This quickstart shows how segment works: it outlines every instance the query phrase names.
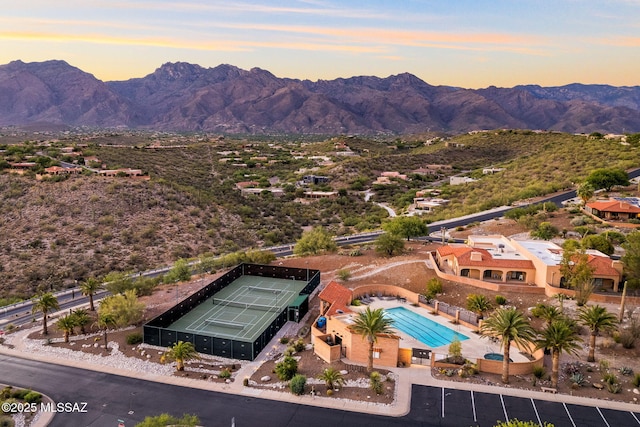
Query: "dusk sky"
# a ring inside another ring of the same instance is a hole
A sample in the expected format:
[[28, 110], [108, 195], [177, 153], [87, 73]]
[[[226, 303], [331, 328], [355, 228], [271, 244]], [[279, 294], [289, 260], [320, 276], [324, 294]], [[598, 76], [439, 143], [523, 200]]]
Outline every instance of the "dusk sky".
[[0, 19], [0, 65], [19, 59], [27, 62], [61, 59], [103, 80], [123, 80], [147, 75], [164, 63], [182, 61], [213, 67], [225, 63], [245, 69], [260, 67], [280, 77], [317, 80], [360, 75], [373, 75], [381, 77], [408, 72], [431, 84], [477, 88], [490, 86], [509, 87], [519, 84], [561, 85], [575, 82], [633, 86], [640, 84], [640, 0], [359, 0], [241, 1], [189, 0], [185, 1], [97, 0], [23, 0], [3, 3]]

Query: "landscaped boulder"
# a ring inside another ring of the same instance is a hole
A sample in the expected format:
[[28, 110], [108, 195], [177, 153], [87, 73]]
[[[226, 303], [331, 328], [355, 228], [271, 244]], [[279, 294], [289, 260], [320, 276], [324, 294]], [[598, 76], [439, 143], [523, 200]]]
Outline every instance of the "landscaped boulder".
[[269, 382], [271, 379], [271, 377], [267, 375], [268, 376], [265, 376], [261, 377], [261, 382]]

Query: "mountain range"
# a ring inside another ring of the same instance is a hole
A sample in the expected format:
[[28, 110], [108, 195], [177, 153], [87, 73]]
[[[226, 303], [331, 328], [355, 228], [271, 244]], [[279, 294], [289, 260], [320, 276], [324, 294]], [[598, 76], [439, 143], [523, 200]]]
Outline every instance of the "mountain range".
[[121, 127], [170, 131], [205, 131], [227, 133], [401, 134], [440, 131], [456, 133], [484, 129], [510, 128], [554, 130], [573, 133], [634, 133], [640, 131], [640, 86], [625, 87], [574, 84], [557, 87], [526, 85], [509, 88], [490, 87], [476, 90], [445, 86], [433, 86], [408, 73], [383, 78], [368, 76], [312, 81], [276, 77], [268, 71], [257, 68], [245, 70], [229, 65], [206, 68], [190, 63], [167, 63], [143, 78], [104, 82], [61, 60], [29, 63], [16, 61], [0, 66], [0, 126], [39, 124], [104, 127]]

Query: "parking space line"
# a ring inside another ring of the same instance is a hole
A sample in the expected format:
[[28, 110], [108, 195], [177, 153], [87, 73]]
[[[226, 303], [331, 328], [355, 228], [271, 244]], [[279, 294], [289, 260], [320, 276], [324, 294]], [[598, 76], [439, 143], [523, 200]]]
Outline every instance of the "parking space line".
[[602, 413], [599, 407], [596, 407], [596, 408], [598, 412], [601, 416], [607, 427], [611, 427], [610, 426], [606, 419]]
[[565, 403], [562, 403], [569, 418], [571, 422], [573, 427], [576, 427], [576, 425], [573, 420], [569, 411]]
[[473, 416], [474, 422], [477, 422], [477, 418], [475, 404], [474, 393], [472, 389], [471, 392], [471, 397]]
[[506, 407], [504, 401], [503, 396], [504, 395], [500, 394], [500, 398], [502, 405], [505, 418], [505, 422], [508, 422], [509, 420], [509, 418], [507, 414]]
[[638, 424], [640, 424], [640, 421], [636, 416], [634, 412], [630, 412], [631, 414]]
[[444, 418], [445, 416], [445, 390], [443, 386], [442, 388], [442, 397], [441, 399], [442, 403], [441, 414], [441, 418]]
[[538, 412], [533, 398], [531, 398], [531, 402], [538, 421], [538, 424], [541, 426], [543, 426]]

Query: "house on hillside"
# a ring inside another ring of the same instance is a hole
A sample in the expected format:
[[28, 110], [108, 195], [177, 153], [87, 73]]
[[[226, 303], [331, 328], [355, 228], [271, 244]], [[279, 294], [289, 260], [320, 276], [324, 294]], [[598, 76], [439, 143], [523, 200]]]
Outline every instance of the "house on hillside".
[[[553, 242], [537, 240], [518, 240], [496, 235], [490, 236], [468, 236], [468, 244], [457, 244], [442, 246], [435, 251], [435, 258], [441, 270], [446, 273], [488, 282], [511, 284], [529, 284], [544, 288], [548, 285], [555, 287], [566, 287], [565, 280], [561, 272], [561, 265], [563, 249]], [[596, 289], [618, 292], [622, 276], [622, 262], [613, 260], [601, 252], [594, 250], [587, 250], [588, 262], [593, 270], [593, 278]]]
[[600, 200], [586, 204], [584, 208], [586, 212], [597, 217], [605, 220], [622, 221], [627, 221], [631, 219], [638, 219], [640, 214], [640, 200], [637, 198], [614, 198], [604, 201]]
[[[312, 327], [312, 342], [315, 354], [329, 364], [344, 357], [356, 363], [367, 364], [369, 351], [369, 345], [366, 339], [359, 335], [352, 332], [351, 327], [358, 313], [349, 308], [353, 297], [353, 292], [333, 280], [319, 293], [320, 305], [320, 315]], [[399, 359], [400, 338], [392, 334], [379, 334], [374, 349], [374, 365], [392, 367], [396, 367]]]

